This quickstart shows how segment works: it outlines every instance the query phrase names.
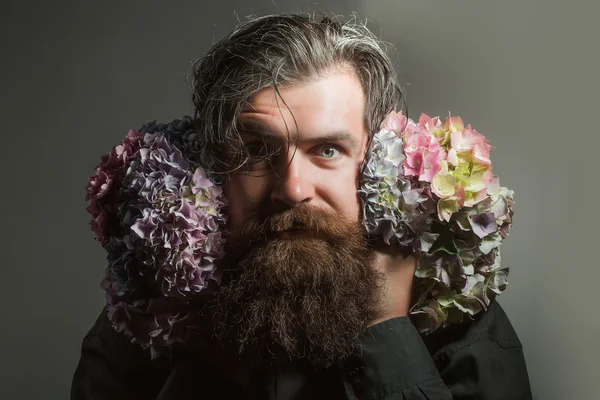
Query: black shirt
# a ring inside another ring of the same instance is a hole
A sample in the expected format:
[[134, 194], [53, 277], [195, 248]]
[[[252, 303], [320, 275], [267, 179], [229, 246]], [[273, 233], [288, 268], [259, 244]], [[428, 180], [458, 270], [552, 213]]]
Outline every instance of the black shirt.
[[104, 310], [83, 341], [81, 357], [73, 379], [71, 400], [109, 399], [113, 400], [128, 399], [253, 399], [258, 400], [339, 399], [382, 400], [419, 399], [532, 399], [522, 346], [506, 315], [498, 303], [492, 302], [488, 310], [477, 317], [476, 321], [439, 330], [428, 336], [420, 335], [408, 317], [393, 318], [370, 327], [362, 334], [358, 348], [351, 357], [317, 373], [301, 364], [280, 365], [267, 371], [255, 371], [250, 387], [244, 387], [212, 366], [211, 362], [193, 354], [181, 354], [173, 358], [161, 357], [154, 360], [136, 344], [131, 344], [126, 336], [113, 330]]

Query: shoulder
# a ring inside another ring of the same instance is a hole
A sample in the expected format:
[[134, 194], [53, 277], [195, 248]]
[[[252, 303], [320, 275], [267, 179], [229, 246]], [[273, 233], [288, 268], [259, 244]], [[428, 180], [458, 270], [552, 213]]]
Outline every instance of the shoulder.
[[503, 309], [495, 299], [485, 312], [481, 313], [472, 321], [466, 322], [462, 324], [440, 329], [432, 334], [423, 337], [424, 341], [437, 364], [443, 359], [464, 349], [478, 344], [487, 343], [492, 343], [502, 348], [522, 348], [521, 342], [508, 317]]
[[443, 329], [423, 338], [443, 381], [450, 390], [454, 398], [501, 399], [532, 399], [527, 368], [522, 346], [517, 334], [503, 309], [497, 302], [493, 301], [485, 312], [478, 315], [474, 321]]

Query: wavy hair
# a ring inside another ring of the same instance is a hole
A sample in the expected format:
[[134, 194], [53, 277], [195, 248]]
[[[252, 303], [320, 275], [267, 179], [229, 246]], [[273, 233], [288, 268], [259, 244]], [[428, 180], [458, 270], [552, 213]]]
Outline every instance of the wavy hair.
[[391, 61], [383, 45], [367, 27], [353, 19], [342, 23], [336, 18], [326, 17], [318, 18], [314, 15], [281, 14], [254, 18], [242, 23], [230, 34], [210, 48], [206, 55], [194, 63], [192, 87], [196, 121], [205, 168], [214, 173], [221, 174], [233, 172], [248, 160], [238, 129], [238, 117], [251, 97], [262, 88], [273, 88], [277, 93], [280, 85], [304, 82], [316, 79], [338, 68], [348, 68], [356, 74], [363, 88], [366, 99], [366, 125], [370, 132], [376, 132], [381, 122], [389, 112], [399, 107], [404, 107], [404, 96]]

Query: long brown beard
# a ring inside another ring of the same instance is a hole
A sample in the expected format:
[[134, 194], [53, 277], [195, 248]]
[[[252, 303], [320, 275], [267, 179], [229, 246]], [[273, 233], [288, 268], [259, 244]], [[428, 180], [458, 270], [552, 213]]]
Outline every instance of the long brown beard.
[[[357, 222], [345, 221], [338, 216], [313, 207], [302, 205], [268, 217], [262, 220], [250, 218], [241, 230], [233, 233], [229, 239], [224, 263], [226, 267], [221, 288], [210, 308], [216, 334], [221, 342], [234, 347], [241, 357], [254, 363], [292, 361], [301, 358], [316, 367], [325, 367], [347, 356], [355, 347], [358, 336], [375, 316], [379, 299], [381, 276], [371, 265], [370, 254], [361, 225]], [[277, 236], [282, 232], [297, 228], [305, 230], [305, 236], [291, 239], [282, 239]]]

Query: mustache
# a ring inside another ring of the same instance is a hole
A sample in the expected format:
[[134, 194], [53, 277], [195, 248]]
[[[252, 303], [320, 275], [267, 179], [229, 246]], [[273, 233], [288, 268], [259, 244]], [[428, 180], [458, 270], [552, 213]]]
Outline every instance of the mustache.
[[237, 242], [241, 240], [251, 241], [275, 239], [279, 234], [289, 231], [304, 230], [310, 237], [321, 238], [331, 240], [347, 237], [348, 233], [348, 226], [356, 225], [358, 229], [358, 224], [352, 222], [343, 216], [317, 207], [303, 204], [285, 210], [279, 211], [265, 216], [256, 213], [248, 215], [247, 220], [240, 229], [230, 232], [229, 238]]

